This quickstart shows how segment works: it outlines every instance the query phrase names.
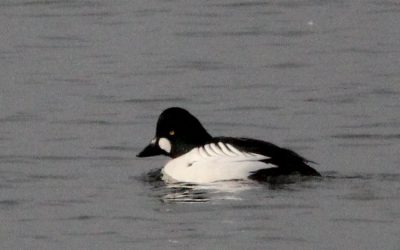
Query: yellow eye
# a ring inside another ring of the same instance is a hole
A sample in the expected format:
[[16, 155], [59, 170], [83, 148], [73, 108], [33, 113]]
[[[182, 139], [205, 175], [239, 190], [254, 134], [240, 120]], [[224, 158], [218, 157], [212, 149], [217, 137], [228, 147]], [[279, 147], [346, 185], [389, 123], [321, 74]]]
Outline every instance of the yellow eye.
[[175, 132], [176, 131], [173, 130], [169, 131], [169, 135], [173, 136], [174, 134], [175, 136]]

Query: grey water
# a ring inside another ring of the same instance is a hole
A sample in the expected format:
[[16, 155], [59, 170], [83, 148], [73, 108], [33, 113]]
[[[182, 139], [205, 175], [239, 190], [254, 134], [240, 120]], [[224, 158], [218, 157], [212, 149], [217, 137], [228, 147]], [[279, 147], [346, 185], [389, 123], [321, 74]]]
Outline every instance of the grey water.
[[[400, 4], [396, 1], [378, 0], [264, 0], [256, 1], [234, 0], [199, 1], [155, 0], [138, 1], [72, 0], [1, 0], [0, 5], [0, 249], [400, 249], [400, 237]], [[325, 177], [278, 184], [232, 183], [222, 188], [187, 186], [168, 186], [154, 176], [168, 159], [162, 157], [139, 159], [134, 156], [152, 139], [158, 114], [169, 106], [180, 106], [189, 110], [199, 118], [211, 134], [221, 136], [245, 136], [269, 141], [293, 150], [318, 164], [313, 165]]]

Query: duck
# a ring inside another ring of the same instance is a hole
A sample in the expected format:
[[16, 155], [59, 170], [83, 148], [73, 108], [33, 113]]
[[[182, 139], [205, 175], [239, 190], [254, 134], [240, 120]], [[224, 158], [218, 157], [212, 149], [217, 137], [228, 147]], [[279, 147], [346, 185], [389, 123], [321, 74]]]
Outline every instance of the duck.
[[298, 175], [303, 176], [322, 176], [319, 172], [310, 166], [310, 161], [289, 149], [283, 148], [266, 141], [242, 137], [215, 137], [211, 136], [196, 117], [186, 110], [180, 107], [171, 107], [164, 110], [160, 115], [157, 122], [155, 136], [145, 148], [136, 157], [148, 157], [160, 155], [164, 155], [171, 158], [161, 170], [163, 180], [170, 183], [184, 183], [203, 184], [224, 181], [242, 180], [265, 181], [282, 176]]

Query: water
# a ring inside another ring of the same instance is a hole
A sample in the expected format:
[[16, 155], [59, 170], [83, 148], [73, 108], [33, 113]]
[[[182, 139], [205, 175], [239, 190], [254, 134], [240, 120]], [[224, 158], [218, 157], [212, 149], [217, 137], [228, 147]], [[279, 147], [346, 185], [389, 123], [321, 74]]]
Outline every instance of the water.
[[[400, 241], [400, 157], [399, 109], [400, 105], [399, 42], [400, 5], [394, 1], [325, 1], [321, 0], [287, 1], [142, 1], [2, 0], [0, 7], [0, 249], [316, 249], [398, 249]], [[134, 156], [153, 137], [157, 115], [168, 106], [183, 106], [199, 117], [211, 134], [254, 137], [291, 148], [319, 164], [315, 166], [325, 177], [321, 179], [302, 180], [275, 185], [263, 185], [251, 183], [227, 183], [220, 187], [168, 187], [153, 177], [150, 171], [160, 169], [166, 158], [138, 159]]]

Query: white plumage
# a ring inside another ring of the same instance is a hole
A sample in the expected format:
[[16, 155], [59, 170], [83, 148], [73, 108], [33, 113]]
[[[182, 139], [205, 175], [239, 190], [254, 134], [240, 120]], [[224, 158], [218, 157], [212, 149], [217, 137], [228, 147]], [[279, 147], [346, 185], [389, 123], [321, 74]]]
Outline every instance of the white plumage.
[[207, 144], [201, 147], [194, 148], [189, 152], [169, 161], [162, 170], [164, 180], [170, 182], [181, 182], [204, 183], [227, 180], [241, 179], [260, 169], [272, 168], [276, 167], [275, 165], [263, 162], [262, 161], [270, 158], [261, 154], [242, 152], [228, 143], [219, 142]]

